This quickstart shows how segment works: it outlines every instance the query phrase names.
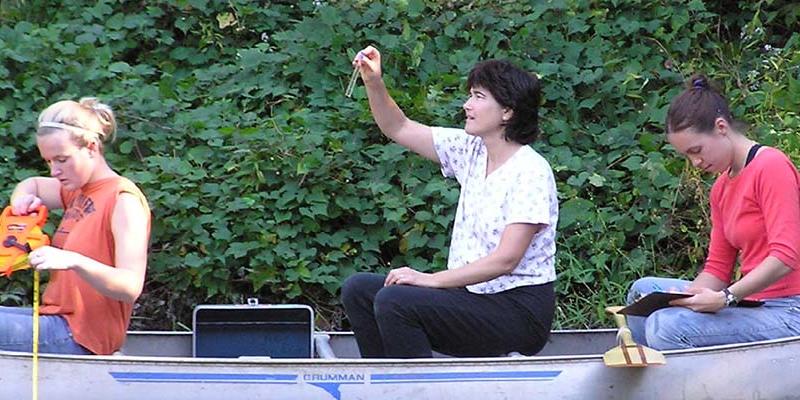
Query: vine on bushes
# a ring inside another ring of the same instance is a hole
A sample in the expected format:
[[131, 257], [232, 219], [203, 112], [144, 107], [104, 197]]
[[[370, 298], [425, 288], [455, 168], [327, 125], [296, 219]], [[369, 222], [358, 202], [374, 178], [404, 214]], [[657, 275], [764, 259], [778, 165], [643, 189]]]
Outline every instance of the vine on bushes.
[[[627, 285], [640, 275], [691, 275], [704, 258], [708, 223], [705, 191], [711, 178], [694, 173], [667, 145], [661, 133], [666, 107], [687, 74], [699, 69], [726, 84], [736, 114], [750, 120], [760, 141], [780, 146], [800, 161], [798, 105], [800, 94], [798, 7], [787, 1], [737, 2], [737, 8], [715, 9], [698, 0], [669, 3], [647, 1], [449, 2], [412, 0], [389, 3], [330, 1], [250, 1], [164, 0], [149, 3], [115, 0], [64, 2], [57, 7], [42, 0], [14, 0], [0, 4], [0, 170], [6, 195], [22, 177], [46, 173], [31, 136], [38, 111], [55, 100], [95, 94], [115, 107], [121, 124], [119, 139], [107, 152], [112, 166], [141, 185], [153, 206], [153, 234], [146, 290], [135, 311], [134, 328], [171, 329], [188, 326], [194, 304], [241, 302], [252, 295], [266, 302], [306, 302], [318, 308], [322, 327], [344, 327], [336, 294], [343, 279], [357, 271], [382, 271], [404, 264], [428, 271], [444, 268], [458, 186], [442, 178], [436, 166], [383, 139], [372, 121], [361, 86], [350, 100], [342, 96], [355, 52], [371, 43], [383, 51], [385, 81], [393, 96], [410, 117], [431, 125], [460, 126], [465, 76], [474, 63], [485, 58], [507, 58], [540, 75], [544, 84], [543, 140], [535, 145], [555, 169], [561, 203], [558, 244], [558, 328], [604, 325], [603, 306], [621, 302]], [[0, 303], [17, 304], [28, 302], [29, 283], [21, 275], [0, 282]]]

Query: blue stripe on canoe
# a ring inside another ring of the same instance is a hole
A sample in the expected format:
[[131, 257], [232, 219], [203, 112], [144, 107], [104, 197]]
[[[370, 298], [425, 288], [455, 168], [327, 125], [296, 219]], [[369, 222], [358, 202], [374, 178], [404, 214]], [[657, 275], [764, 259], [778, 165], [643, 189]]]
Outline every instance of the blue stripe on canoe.
[[461, 372], [439, 373], [414, 373], [392, 374], [375, 374], [371, 375], [371, 382], [376, 383], [383, 383], [419, 381], [430, 382], [443, 381], [479, 381], [502, 380], [552, 380], [559, 376], [561, 372], [559, 369], [555, 371], [512, 371], [490, 372]]
[[[183, 373], [161, 372], [110, 372], [111, 377], [120, 382], [157, 383], [201, 382], [216, 383], [224, 383], [285, 384], [289, 383], [297, 384], [299, 375], [293, 374], [236, 374], [214, 373]], [[438, 382], [503, 381], [547, 381], [552, 380], [559, 376], [562, 371], [512, 371], [490, 372], [462, 372], [428, 373], [372, 374], [369, 381], [374, 384]], [[353, 383], [365, 383], [365, 381], [328, 381], [332, 383], [344, 384]], [[326, 381], [315, 379], [306, 382], [322, 383]]]
[[545, 381], [552, 381], [552, 378], [518, 378], [514, 379], [422, 379], [404, 380], [380, 381], [372, 381], [371, 384], [389, 384], [412, 383], [447, 383], [470, 382], [522, 382]]
[[189, 373], [135, 372], [110, 372], [110, 375], [116, 380], [122, 382], [202, 382], [229, 383], [297, 383], [298, 374], [236, 374], [214, 373]]

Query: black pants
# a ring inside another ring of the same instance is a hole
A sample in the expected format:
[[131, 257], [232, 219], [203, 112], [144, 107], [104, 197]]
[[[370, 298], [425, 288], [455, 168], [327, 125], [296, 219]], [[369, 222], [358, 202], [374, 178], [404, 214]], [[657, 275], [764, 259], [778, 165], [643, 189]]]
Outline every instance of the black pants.
[[403, 285], [383, 286], [385, 275], [366, 273], [358, 273], [347, 279], [342, 288], [342, 301], [363, 358], [415, 358], [432, 357], [432, 350], [455, 356], [499, 356], [514, 351], [527, 355], [533, 355], [544, 347], [552, 324], [555, 302], [553, 283], [520, 287], [494, 294], [474, 294], [463, 288], [437, 289]]

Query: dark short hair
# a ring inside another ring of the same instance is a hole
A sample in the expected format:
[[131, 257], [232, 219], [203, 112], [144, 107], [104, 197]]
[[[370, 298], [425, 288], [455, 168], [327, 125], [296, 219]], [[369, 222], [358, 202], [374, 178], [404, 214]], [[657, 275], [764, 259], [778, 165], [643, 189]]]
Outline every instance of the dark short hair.
[[705, 75], [695, 73], [686, 83], [686, 89], [672, 100], [665, 121], [665, 129], [667, 134], [684, 130], [690, 127], [700, 133], [706, 133], [712, 131], [717, 118], [721, 117], [737, 128], [741, 128], [743, 124], [733, 118], [726, 100], [719, 89], [709, 81]]
[[476, 64], [470, 72], [467, 82], [467, 90], [480, 86], [489, 91], [499, 104], [504, 107], [513, 110], [513, 114], [505, 126], [505, 139], [525, 145], [532, 143], [538, 138], [539, 133], [538, 122], [538, 108], [540, 100], [540, 86], [538, 78], [533, 74], [527, 72], [504, 60], [488, 60]]

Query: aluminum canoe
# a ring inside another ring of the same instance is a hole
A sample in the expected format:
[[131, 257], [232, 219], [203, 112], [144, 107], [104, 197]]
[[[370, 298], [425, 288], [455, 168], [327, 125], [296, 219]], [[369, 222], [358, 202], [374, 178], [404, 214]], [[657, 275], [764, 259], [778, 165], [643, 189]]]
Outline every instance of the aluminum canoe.
[[[602, 353], [616, 345], [615, 330], [589, 330], [555, 331], [543, 351], [535, 356], [513, 356], [490, 358], [453, 358], [441, 356], [431, 359], [360, 359], [352, 333], [319, 333], [315, 335], [316, 358], [306, 359], [232, 358], [193, 358], [191, 332], [130, 332], [125, 346], [119, 354], [111, 356], [64, 356], [43, 354], [39, 356], [39, 400], [125, 400], [284, 399], [288, 400], [421, 399], [525, 399], [798, 399], [800, 393], [800, 336], [752, 343], [663, 352], [667, 365], [638, 368], [610, 368], [603, 365]], [[30, 353], [0, 351], [0, 399], [30, 400], [32, 357]]]

